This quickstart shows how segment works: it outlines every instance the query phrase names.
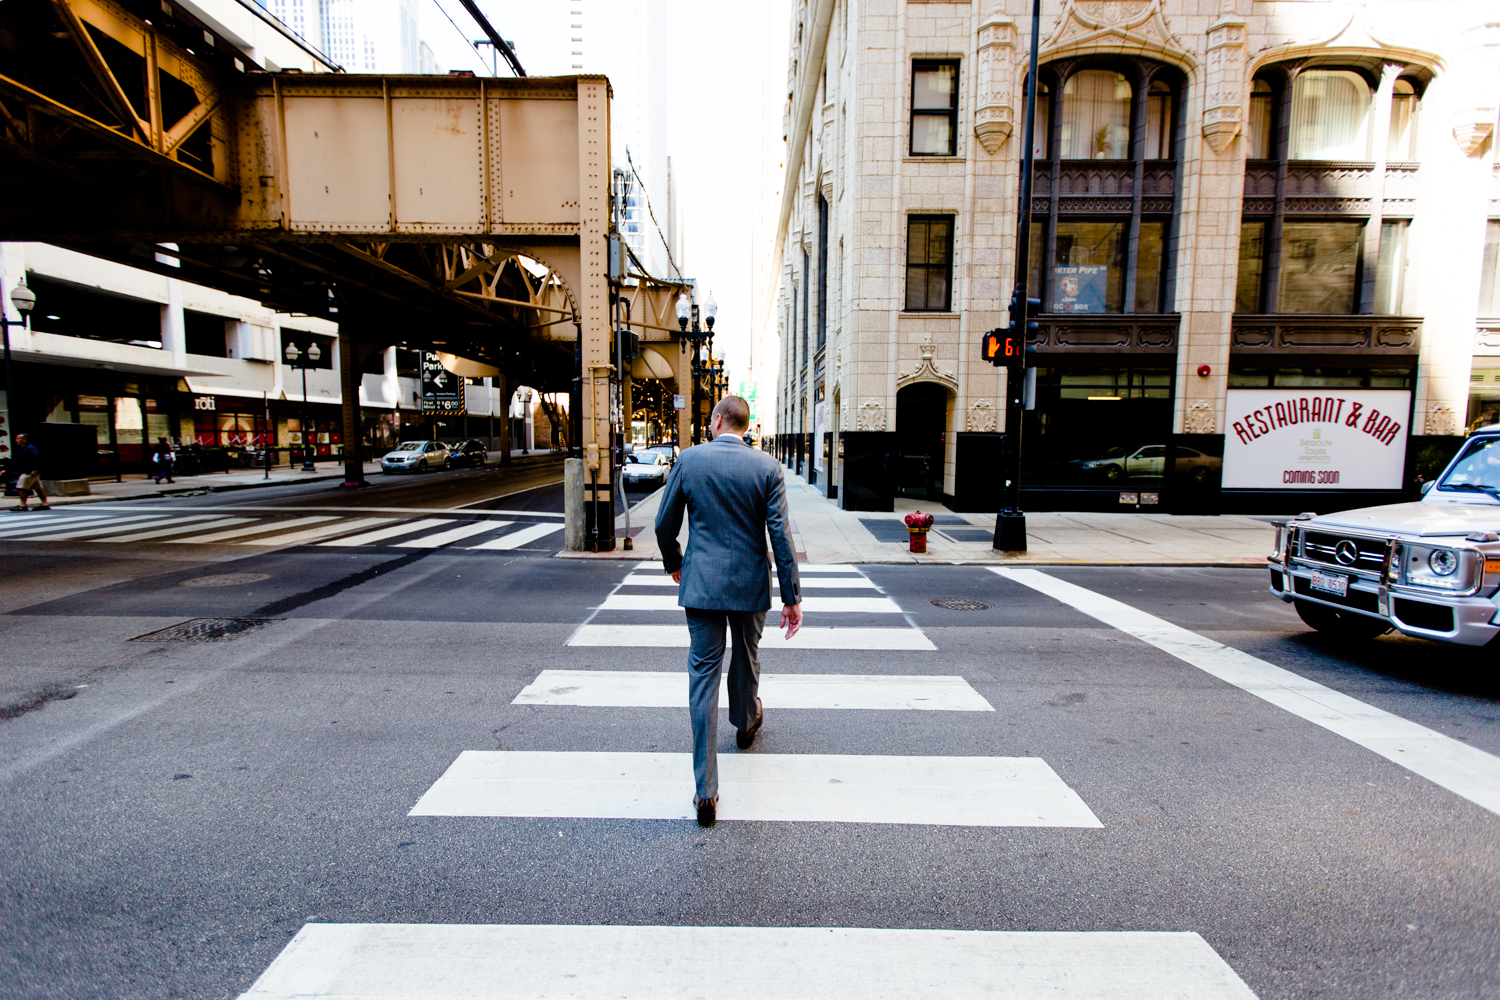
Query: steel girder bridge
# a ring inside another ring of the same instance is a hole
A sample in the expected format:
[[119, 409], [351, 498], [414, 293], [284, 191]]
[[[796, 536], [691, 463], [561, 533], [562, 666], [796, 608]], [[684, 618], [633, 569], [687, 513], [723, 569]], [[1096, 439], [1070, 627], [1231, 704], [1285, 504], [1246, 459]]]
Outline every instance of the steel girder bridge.
[[657, 356], [673, 367], [679, 387], [690, 382], [671, 303], [688, 285], [631, 274], [621, 252], [611, 281], [612, 216], [609, 83], [600, 76], [506, 79], [264, 72], [230, 42], [169, 0], [5, 0], [0, 15], [0, 239], [47, 242], [257, 300], [280, 311], [323, 317], [338, 322], [347, 481], [361, 483], [359, 384], [368, 358], [392, 345], [440, 352], [455, 374], [501, 379], [502, 399], [517, 385], [571, 394], [572, 446], [586, 466], [583, 501], [569, 500], [570, 538], [594, 550], [614, 548], [613, 481], [629, 410], [630, 365], [619, 363], [619, 329], [629, 325], [644, 342], [669, 341]]

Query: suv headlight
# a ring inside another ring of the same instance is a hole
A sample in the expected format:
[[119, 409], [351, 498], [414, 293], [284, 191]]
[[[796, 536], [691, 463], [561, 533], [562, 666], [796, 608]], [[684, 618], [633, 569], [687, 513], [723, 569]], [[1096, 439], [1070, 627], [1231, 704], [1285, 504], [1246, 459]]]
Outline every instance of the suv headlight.
[[1466, 591], [1473, 585], [1476, 571], [1481, 565], [1482, 557], [1472, 550], [1435, 546], [1406, 544], [1402, 546], [1403, 578], [1407, 585], [1454, 591]]
[[1273, 522], [1275, 538], [1273, 550], [1270, 557], [1271, 561], [1281, 561], [1286, 553], [1286, 541], [1288, 530], [1285, 522]]

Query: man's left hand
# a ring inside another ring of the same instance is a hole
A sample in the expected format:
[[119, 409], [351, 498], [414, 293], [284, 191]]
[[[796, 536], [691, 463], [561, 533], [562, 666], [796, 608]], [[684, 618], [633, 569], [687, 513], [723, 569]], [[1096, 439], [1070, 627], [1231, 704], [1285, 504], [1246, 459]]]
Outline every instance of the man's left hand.
[[679, 569], [671, 574], [674, 583], [680, 584], [681, 580], [682, 571]]

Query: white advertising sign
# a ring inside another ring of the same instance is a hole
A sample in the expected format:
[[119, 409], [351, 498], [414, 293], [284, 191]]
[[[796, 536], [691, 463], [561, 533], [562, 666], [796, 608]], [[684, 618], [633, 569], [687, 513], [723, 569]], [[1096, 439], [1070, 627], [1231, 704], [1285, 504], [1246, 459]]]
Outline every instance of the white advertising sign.
[[1344, 490], [1376, 489], [1391, 490], [1402, 488], [1411, 399], [1410, 390], [1308, 389], [1232, 389], [1228, 391], [1222, 485], [1225, 489]]
[[815, 470], [821, 472], [825, 470], [824, 456], [825, 412], [825, 404], [821, 402], [815, 404], [814, 413], [814, 432], [812, 448], [813, 454], [813, 466]]

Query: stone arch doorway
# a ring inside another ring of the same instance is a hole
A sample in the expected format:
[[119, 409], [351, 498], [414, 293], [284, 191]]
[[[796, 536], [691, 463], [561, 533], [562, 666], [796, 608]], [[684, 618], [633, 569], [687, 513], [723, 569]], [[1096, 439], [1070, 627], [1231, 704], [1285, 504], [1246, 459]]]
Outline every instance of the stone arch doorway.
[[950, 392], [944, 386], [929, 382], [917, 382], [898, 389], [896, 405], [895, 495], [900, 498], [942, 501], [944, 482], [947, 421]]

